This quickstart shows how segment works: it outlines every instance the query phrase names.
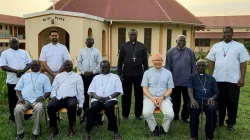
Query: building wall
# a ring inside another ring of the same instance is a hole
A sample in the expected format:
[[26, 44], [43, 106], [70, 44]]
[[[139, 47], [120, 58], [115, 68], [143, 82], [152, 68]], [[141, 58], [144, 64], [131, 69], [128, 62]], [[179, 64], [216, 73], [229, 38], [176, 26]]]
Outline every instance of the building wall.
[[[52, 27], [58, 27], [68, 32], [69, 36], [70, 55], [74, 62], [76, 62], [76, 59], [80, 49], [85, 46], [85, 40], [88, 34], [88, 29], [92, 27], [93, 34], [94, 40], [95, 38], [95, 42], [94, 46], [101, 50], [102, 46], [101, 47], [102, 41], [102, 30], [105, 30], [107, 35], [106, 36], [106, 43], [108, 43], [108, 27], [105, 23], [98, 21], [85, 18], [82, 18], [67, 16], [51, 14], [50, 15], [46, 15], [38, 17], [30, 18], [25, 20], [26, 30], [26, 50], [31, 52], [33, 55], [33, 59], [38, 59], [39, 54], [38, 53], [39, 51], [38, 46], [39, 40], [41, 40], [49, 43], [48, 37], [50, 36], [45, 34], [38, 39], [39, 37], [38, 38], [39, 33], [45, 29]], [[109, 44], [106, 44], [106, 52], [108, 52], [107, 48]], [[61, 38], [63, 38], [64, 34], [60, 34]], [[59, 41], [63, 44], [64, 40]], [[54, 24], [52, 24], [52, 19], [54, 20]], [[104, 59], [108, 59], [105, 56]], [[41, 42], [39, 43], [43, 43], [45, 42]]]
[[[144, 43], [144, 28], [152, 28], [152, 32], [151, 49], [151, 55], [149, 55], [149, 65], [152, 66], [151, 58], [153, 54], [161, 52], [160, 51], [160, 25], [162, 24], [156, 23], [155, 24], [149, 23], [113, 23], [112, 28], [112, 66], [117, 66], [118, 56], [118, 28], [126, 28], [126, 41], [129, 41], [128, 33], [130, 29], [136, 29], [138, 32], [138, 41]], [[182, 34], [182, 30], [186, 30], [187, 32], [187, 46], [190, 47], [191, 39], [191, 26], [182, 26], [175, 24], [164, 24], [163, 27], [163, 31], [162, 50], [162, 54], [164, 59], [164, 63], [165, 63], [165, 59], [167, 48], [167, 29], [172, 29], [172, 36], [171, 45], [173, 48], [176, 44], [176, 38], [177, 36]]]

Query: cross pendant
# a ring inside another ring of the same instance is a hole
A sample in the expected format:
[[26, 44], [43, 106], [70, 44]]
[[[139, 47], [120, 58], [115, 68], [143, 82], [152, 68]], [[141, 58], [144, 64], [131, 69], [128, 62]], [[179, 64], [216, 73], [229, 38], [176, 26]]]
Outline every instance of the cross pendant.
[[134, 60], [135, 63], [136, 58], [135, 57], [131, 58]]
[[206, 93], [206, 90], [208, 89], [203, 88], [202, 90]]
[[226, 53], [224, 53], [224, 57], [226, 57]]

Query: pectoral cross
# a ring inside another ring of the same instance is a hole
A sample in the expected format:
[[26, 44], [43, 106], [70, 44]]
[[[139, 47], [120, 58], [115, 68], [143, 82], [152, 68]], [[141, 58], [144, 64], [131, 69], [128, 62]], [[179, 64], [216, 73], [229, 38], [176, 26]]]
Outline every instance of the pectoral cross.
[[226, 57], [226, 53], [224, 53], [224, 57]]
[[136, 58], [135, 57], [131, 58], [134, 60], [135, 63]]
[[208, 89], [204, 88], [202, 89], [206, 94], [206, 90]]

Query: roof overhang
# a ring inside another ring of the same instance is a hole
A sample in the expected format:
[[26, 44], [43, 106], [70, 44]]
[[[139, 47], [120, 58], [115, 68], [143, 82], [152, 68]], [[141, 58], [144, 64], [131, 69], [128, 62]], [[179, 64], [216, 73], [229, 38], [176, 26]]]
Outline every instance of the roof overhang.
[[[195, 38], [198, 39], [222, 39], [223, 37], [223, 36], [222, 32], [214, 32], [198, 33], [196, 31], [195, 36]], [[238, 39], [243, 39], [250, 38], [250, 32], [234, 32], [233, 38]]]
[[189, 23], [182, 22], [168, 21], [156, 21], [142, 20], [119, 20], [105, 19], [106, 22], [112, 22], [110, 21], [115, 22], [130, 23], [160, 23], [173, 24], [188, 25], [192, 26], [203, 27], [205, 28], [205, 25], [203, 24]]
[[45, 15], [55, 14], [58, 15], [62, 15], [75, 17], [79, 17], [91, 19], [99, 21], [104, 21], [104, 18], [88, 14], [75, 12], [64, 11], [56, 10], [45, 10], [47, 11], [38, 12], [24, 15], [23, 17], [26, 19], [37, 17]]

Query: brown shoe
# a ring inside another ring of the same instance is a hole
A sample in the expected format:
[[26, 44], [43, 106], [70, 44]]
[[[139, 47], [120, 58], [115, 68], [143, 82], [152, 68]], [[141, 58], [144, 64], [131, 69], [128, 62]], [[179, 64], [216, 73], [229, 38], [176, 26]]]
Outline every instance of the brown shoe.
[[114, 140], [121, 140], [121, 137], [119, 133], [118, 132], [114, 132]]
[[52, 137], [53, 138], [57, 136], [59, 132], [58, 128], [57, 127], [53, 127], [52, 129], [49, 137]]

